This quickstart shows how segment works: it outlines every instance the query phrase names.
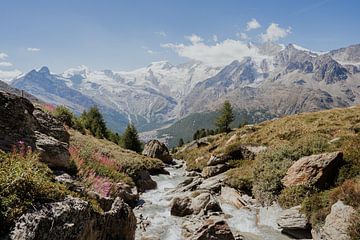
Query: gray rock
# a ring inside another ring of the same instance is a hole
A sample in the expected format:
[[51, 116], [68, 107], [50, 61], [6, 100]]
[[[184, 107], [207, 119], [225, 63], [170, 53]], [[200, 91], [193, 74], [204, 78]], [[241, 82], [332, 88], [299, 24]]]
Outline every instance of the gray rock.
[[177, 197], [173, 199], [171, 207], [171, 214], [175, 216], [181, 216], [181, 217], [189, 215], [207, 215], [211, 212], [222, 212], [221, 208], [215, 198], [211, 195], [209, 191], [203, 190], [196, 190], [198, 191], [184, 193], [182, 196]]
[[331, 212], [326, 218], [324, 226], [319, 229], [313, 229], [311, 232], [314, 240], [349, 240], [351, 239], [347, 232], [348, 229], [351, 224], [351, 219], [355, 211], [353, 207], [346, 205], [340, 200], [334, 204], [331, 208]]
[[157, 158], [168, 164], [172, 163], [173, 160], [170, 154], [168, 149], [165, 144], [160, 142], [157, 140], [150, 140], [144, 147], [144, 149], [142, 153], [143, 155], [155, 158]]
[[233, 205], [234, 206], [239, 209], [245, 206], [246, 206], [246, 204], [243, 200], [241, 194], [235, 189], [230, 187], [224, 186], [221, 189], [221, 193], [219, 197], [221, 200], [221, 202]]
[[51, 136], [35, 131], [35, 135], [36, 139], [35, 143], [37, 151], [41, 152], [40, 153], [40, 157], [42, 162], [46, 163], [50, 168], [68, 168], [70, 165], [69, 158], [70, 160], [70, 154], [68, 151], [68, 144], [59, 141]]
[[235, 240], [235, 239], [231, 231], [229, 226], [226, 222], [226, 221], [219, 219], [210, 218], [200, 222], [200, 226], [199, 224], [194, 225], [198, 228], [195, 228], [193, 232], [187, 239], [190, 240]]
[[39, 109], [35, 109], [32, 103], [28, 100], [9, 93], [0, 92], [0, 133], [0, 149], [6, 151], [10, 151], [21, 142], [22, 146], [28, 147], [35, 151], [40, 151], [40, 160], [48, 164], [52, 168], [68, 168], [70, 164], [70, 155], [68, 151], [68, 147], [69, 135], [61, 123], [56, 120], [55, 118]]
[[182, 217], [185, 216], [190, 215], [193, 213], [193, 209], [191, 207], [191, 198], [187, 196], [182, 198], [178, 197], [174, 198], [172, 203], [171, 210], [171, 215], [176, 216]]
[[309, 223], [305, 215], [306, 214], [304, 214], [300, 212], [301, 206], [296, 206], [289, 209], [284, 210], [280, 215], [277, 220], [277, 223], [282, 230], [282, 232], [286, 234], [296, 238], [297, 239], [307, 239], [311, 238], [311, 231]]
[[157, 187], [157, 183], [152, 179], [148, 171], [146, 170], [140, 170], [136, 175], [136, 177], [135, 182], [137, 187], [140, 192], [143, 192], [147, 190], [154, 189]]
[[202, 174], [201, 172], [202, 177], [207, 178], [217, 175], [226, 171], [229, 170], [229, 166], [226, 164], [217, 164], [219, 165], [212, 166], [208, 166], [204, 168], [203, 167]]
[[94, 211], [88, 202], [72, 197], [68, 197], [64, 201], [49, 204], [34, 212], [25, 214], [18, 219], [13, 230], [9, 235], [9, 239], [14, 240], [45, 240], [49, 239], [66, 240], [106, 240], [113, 239], [134, 240], [136, 225], [136, 219], [130, 208], [117, 197], [111, 207], [111, 210], [101, 214]]

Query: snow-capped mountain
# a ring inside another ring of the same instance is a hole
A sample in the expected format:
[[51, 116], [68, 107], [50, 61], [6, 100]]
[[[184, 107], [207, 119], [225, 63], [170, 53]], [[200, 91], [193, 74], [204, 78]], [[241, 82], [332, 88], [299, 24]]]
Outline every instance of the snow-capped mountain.
[[[333, 58], [334, 52], [326, 53], [316, 53], [293, 44], [289, 44], [270, 59], [267, 59], [266, 64], [260, 64], [250, 58], [245, 59], [241, 62], [235, 61], [223, 69], [215, 76], [197, 84], [186, 98], [181, 112], [184, 116], [193, 112], [216, 109], [225, 99], [229, 99], [237, 109], [245, 109], [251, 111], [258, 109], [269, 112], [269, 114], [278, 116], [306, 111], [311, 111], [336, 107], [343, 107], [360, 103], [360, 73], [359, 68], [353, 65], [343, 65]], [[353, 54], [354, 50], [341, 50], [342, 59], [357, 59]], [[262, 65], [271, 65], [266, 68]]]
[[140, 131], [152, 130], [169, 124], [194, 112], [213, 111], [219, 107], [225, 99], [230, 100], [237, 110], [242, 110], [267, 112], [271, 116], [278, 116], [300, 112], [339, 107], [360, 103], [360, 44], [328, 52], [315, 52], [294, 44], [290, 44], [286, 46], [272, 43], [266, 43], [261, 45], [248, 44], [254, 55], [237, 59], [225, 66], [219, 67], [210, 66], [201, 62], [191, 61], [177, 66], [165, 61], [151, 63], [147, 66], [133, 71], [93, 70], [85, 66], [81, 66], [69, 69], [60, 74], [52, 74], [46, 66], [38, 71], [34, 70], [23, 76], [13, 80], [12, 85], [25, 90], [45, 101], [57, 104], [64, 104], [79, 112], [95, 104], [101, 107], [105, 113], [105, 118], [114, 129], [121, 131], [129, 121], [137, 125]]

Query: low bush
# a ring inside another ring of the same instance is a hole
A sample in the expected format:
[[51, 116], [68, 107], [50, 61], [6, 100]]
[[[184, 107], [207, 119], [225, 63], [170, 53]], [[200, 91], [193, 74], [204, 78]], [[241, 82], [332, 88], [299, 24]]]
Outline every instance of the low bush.
[[293, 207], [299, 205], [301, 205], [305, 198], [309, 196], [317, 190], [312, 187], [305, 186], [301, 185], [297, 185], [299, 186], [293, 186], [283, 189], [280, 194], [278, 198], [278, 202], [282, 208], [286, 208], [285, 209]]
[[11, 153], [4, 153], [0, 151], [0, 218], [1, 226], [0, 235], [13, 224], [13, 221], [28, 210], [29, 208], [33, 208], [39, 204], [49, 202], [57, 201], [62, 199], [71, 192], [66, 189], [64, 185], [54, 182], [51, 171], [45, 164], [39, 162], [37, 154], [29, 152], [24, 153], [24, 152], [19, 153], [15, 152]]
[[227, 176], [225, 182], [229, 186], [239, 190], [249, 195], [252, 195], [252, 187], [254, 179], [253, 180], [254, 161], [252, 160], [239, 160], [241, 161], [236, 161], [238, 167], [230, 170], [227, 172]]

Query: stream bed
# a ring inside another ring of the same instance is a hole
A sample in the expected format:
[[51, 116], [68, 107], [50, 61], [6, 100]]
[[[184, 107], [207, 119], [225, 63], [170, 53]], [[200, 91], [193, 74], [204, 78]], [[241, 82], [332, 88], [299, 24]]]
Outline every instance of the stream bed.
[[[152, 176], [152, 179], [157, 182], [157, 188], [152, 190], [147, 191], [140, 196], [140, 205], [133, 210], [138, 220], [138, 224], [136, 232], [136, 240], [181, 240], [181, 229], [183, 218], [170, 215], [171, 201], [176, 195], [173, 190], [182, 182], [187, 179], [185, 167], [179, 167], [183, 162], [175, 159], [176, 165], [165, 168], [171, 175], [162, 175]], [[275, 230], [276, 226], [275, 220], [278, 210], [276, 207], [259, 208], [254, 209], [244, 208], [239, 209], [229, 204], [220, 202], [219, 203], [226, 217], [226, 220], [230, 227], [231, 231], [235, 234], [239, 233], [248, 240], [286, 240], [291, 239]]]

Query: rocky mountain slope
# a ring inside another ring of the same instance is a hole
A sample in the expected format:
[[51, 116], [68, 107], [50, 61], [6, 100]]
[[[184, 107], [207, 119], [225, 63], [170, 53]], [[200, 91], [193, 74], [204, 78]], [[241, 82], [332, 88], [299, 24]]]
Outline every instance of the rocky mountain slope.
[[127, 72], [106, 70], [98, 71], [91, 70], [84, 66], [70, 69], [60, 74], [53, 74], [45, 67], [38, 71], [34, 70], [12, 82], [12, 86], [24, 89], [44, 100], [56, 104], [64, 104], [79, 112], [90, 105], [96, 104], [102, 108], [106, 119], [112, 128], [116, 130], [122, 130], [128, 121], [134, 122], [141, 132], [157, 129], [171, 124], [193, 113], [215, 111], [226, 98], [234, 105], [235, 110], [253, 112], [259, 111], [269, 116], [280, 116], [301, 112], [350, 106], [359, 103], [360, 86], [359, 82], [360, 74], [359, 45], [354, 45], [325, 53], [313, 52], [293, 44], [286, 46], [269, 43], [261, 45], [249, 45], [257, 55], [236, 59], [227, 66], [215, 67], [194, 61], [174, 66], [167, 62], [155, 62], [146, 67]]
[[[260, 109], [266, 111], [270, 114], [279, 116], [307, 111], [314, 111], [322, 109], [327, 109], [335, 107], [344, 107], [359, 103], [360, 85], [359, 81], [360, 77], [359, 70], [357, 66], [342, 65], [331, 57], [331, 54], [324, 54], [320, 55], [299, 49], [295, 46], [290, 44], [272, 57], [271, 63], [265, 60], [259, 63], [250, 58], [245, 59], [241, 62], [235, 61], [223, 69], [215, 76], [202, 82], [197, 84], [186, 98], [182, 110], [183, 115], [199, 111], [210, 110], [218, 107], [225, 99], [229, 99], [236, 108], [249, 110]], [[355, 50], [348, 50], [352, 52]]]

